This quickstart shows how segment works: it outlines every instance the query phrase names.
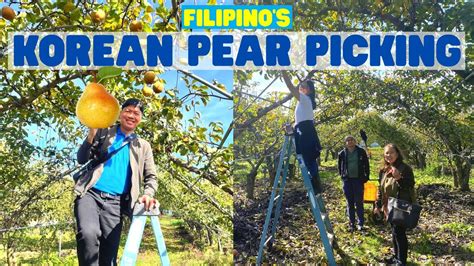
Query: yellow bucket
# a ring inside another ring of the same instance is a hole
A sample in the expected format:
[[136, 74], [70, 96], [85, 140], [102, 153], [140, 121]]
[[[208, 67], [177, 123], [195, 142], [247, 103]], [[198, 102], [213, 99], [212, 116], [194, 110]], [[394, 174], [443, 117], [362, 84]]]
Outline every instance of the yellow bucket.
[[377, 198], [377, 191], [378, 189], [376, 184], [372, 182], [366, 182], [364, 185], [364, 197], [363, 195], [364, 202], [375, 202]]

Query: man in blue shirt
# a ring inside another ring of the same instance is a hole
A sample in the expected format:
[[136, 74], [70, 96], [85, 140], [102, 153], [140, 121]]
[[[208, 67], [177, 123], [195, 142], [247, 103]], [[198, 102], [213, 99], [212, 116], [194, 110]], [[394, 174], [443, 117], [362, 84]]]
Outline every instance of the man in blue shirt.
[[107, 129], [90, 129], [87, 138], [81, 146], [77, 155], [79, 163], [83, 164], [92, 159], [99, 164], [89, 173], [82, 176], [76, 181], [75, 192], [78, 196], [75, 201], [74, 210], [77, 223], [77, 232], [76, 236], [79, 265], [116, 265], [122, 227], [123, 215], [130, 215], [132, 207], [137, 201], [145, 203], [147, 210], [155, 206], [154, 196], [157, 186], [155, 165], [151, 145], [146, 141], [137, 137], [134, 131], [140, 122], [143, 115], [144, 107], [138, 99], [129, 99], [123, 103], [121, 112], [119, 117], [120, 123]]

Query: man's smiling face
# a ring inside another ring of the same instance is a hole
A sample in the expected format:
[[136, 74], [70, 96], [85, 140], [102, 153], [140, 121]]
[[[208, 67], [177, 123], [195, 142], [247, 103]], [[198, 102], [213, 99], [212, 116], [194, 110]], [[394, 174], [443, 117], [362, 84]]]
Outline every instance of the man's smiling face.
[[139, 107], [131, 105], [129, 105], [122, 110], [120, 114], [120, 121], [121, 125], [125, 130], [130, 132], [134, 130], [138, 125], [140, 122], [142, 117], [142, 113]]

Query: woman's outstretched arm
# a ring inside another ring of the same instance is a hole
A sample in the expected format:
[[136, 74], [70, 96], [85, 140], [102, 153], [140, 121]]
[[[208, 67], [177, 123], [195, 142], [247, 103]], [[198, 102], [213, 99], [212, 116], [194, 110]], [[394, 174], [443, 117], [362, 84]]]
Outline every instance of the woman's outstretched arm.
[[287, 72], [285, 71], [283, 71], [283, 78], [285, 83], [293, 96], [299, 101], [300, 97], [300, 94], [298, 88], [293, 85], [291, 80]]

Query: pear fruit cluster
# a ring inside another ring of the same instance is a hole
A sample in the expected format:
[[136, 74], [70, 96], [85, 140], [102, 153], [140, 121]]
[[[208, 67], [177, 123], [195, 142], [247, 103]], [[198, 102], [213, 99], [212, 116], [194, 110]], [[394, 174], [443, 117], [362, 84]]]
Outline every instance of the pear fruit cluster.
[[[151, 71], [147, 71], [144, 75], [143, 79], [146, 84], [144, 86], [142, 92], [145, 96], [149, 97], [153, 95], [153, 92], [158, 93], [159, 93], [163, 92], [164, 88], [164, 84], [161, 80], [156, 78], [156, 76], [155, 72]], [[147, 86], [151, 84], [153, 84], [151, 87]]]
[[114, 124], [118, 119], [120, 111], [119, 103], [106, 89], [102, 84], [96, 83], [90, 83], [85, 87], [84, 91], [76, 105], [76, 114], [82, 124], [90, 128], [106, 128]]

